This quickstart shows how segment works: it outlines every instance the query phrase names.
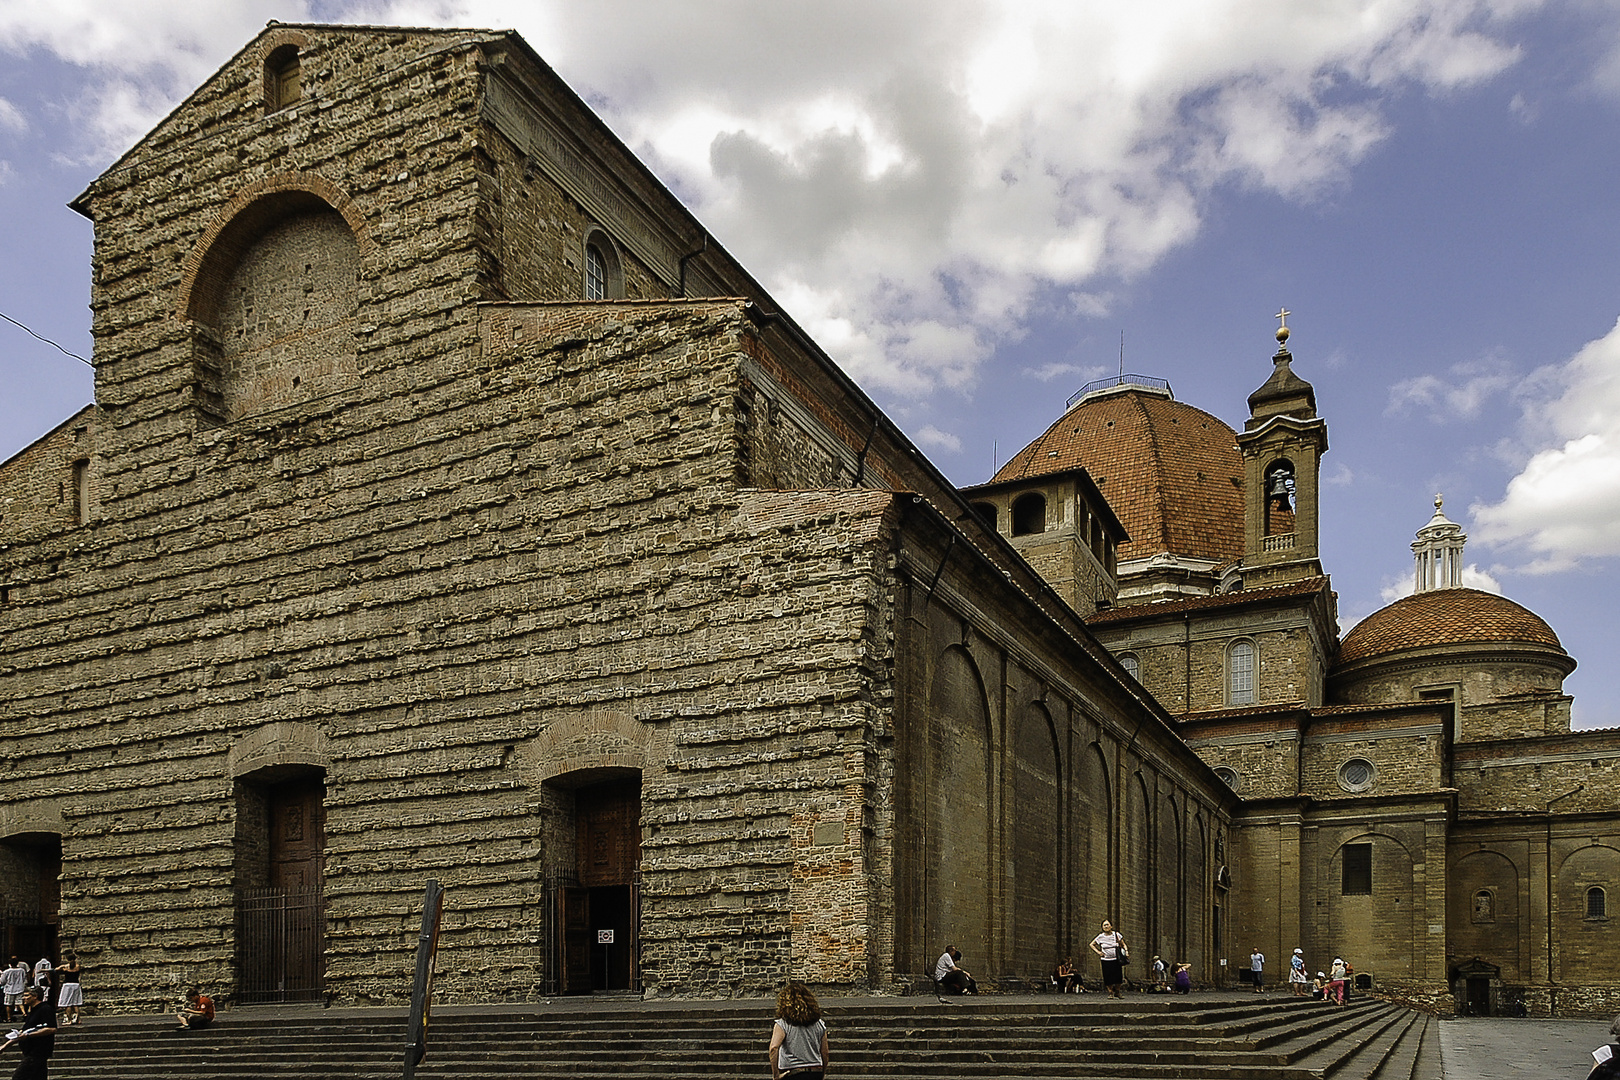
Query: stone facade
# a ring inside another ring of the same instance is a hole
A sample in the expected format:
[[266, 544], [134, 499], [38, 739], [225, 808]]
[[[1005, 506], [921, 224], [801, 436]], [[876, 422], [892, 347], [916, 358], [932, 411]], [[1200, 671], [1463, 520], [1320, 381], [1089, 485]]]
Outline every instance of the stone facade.
[[[1029, 985], [1113, 917], [1141, 944], [1203, 964], [1220, 951], [1218, 866], [1238, 800], [1182, 742], [1169, 715], [1117, 665], [1077, 616], [513, 34], [272, 25], [89, 188], [75, 205], [93, 220], [97, 403], [0, 469], [0, 717], [7, 772], [0, 855], [11, 946], [49, 934], [84, 958], [100, 1008], [149, 1009], [195, 981], [244, 1003], [297, 997], [393, 1004], [406, 995], [424, 879], [448, 889], [436, 985], [450, 997], [505, 1001], [618, 988], [665, 996], [763, 994], [789, 975], [844, 993], [911, 988], [950, 939], [988, 984]], [[278, 938], [257, 921], [268, 903], [304, 921]], [[607, 298], [583, 301], [590, 260]]]

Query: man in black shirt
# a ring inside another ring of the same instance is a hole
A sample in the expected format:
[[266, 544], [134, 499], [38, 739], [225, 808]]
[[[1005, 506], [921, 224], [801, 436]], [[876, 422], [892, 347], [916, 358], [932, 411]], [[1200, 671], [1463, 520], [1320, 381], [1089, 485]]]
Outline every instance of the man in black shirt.
[[56, 1027], [54, 1006], [44, 999], [38, 988], [30, 987], [24, 993], [24, 1005], [26, 1017], [21, 1028], [0, 1047], [0, 1053], [16, 1044], [20, 1048], [22, 1060], [12, 1080], [47, 1080], [48, 1060], [53, 1053]]

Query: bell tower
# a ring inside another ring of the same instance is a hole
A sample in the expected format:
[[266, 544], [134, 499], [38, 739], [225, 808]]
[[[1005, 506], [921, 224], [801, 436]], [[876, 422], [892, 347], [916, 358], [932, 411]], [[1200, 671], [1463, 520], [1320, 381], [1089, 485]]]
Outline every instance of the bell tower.
[[1282, 323], [1275, 336], [1279, 346], [1273, 357], [1274, 369], [1269, 379], [1248, 398], [1250, 417], [1236, 439], [1244, 460], [1245, 542], [1241, 580], [1246, 589], [1297, 581], [1322, 574], [1318, 544], [1318, 507], [1320, 458], [1328, 449], [1326, 422], [1317, 416], [1313, 386], [1292, 372], [1286, 308], [1277, 313]]

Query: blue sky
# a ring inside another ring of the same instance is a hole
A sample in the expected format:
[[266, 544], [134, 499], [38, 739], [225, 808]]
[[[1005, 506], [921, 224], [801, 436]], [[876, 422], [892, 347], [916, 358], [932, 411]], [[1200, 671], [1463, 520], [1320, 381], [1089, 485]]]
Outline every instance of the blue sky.
[[[0, 0], [0, 311], [87, 357], [90, 226], [64, 204], [269, 19], [515, 27], [552, 63], [956, 481], [977, 483], [1053, 421], [1082, 382], [1116, 370], [1123, 331], [1126, 370], [1169, 378], [1177, 396], [1240, 427], [1247, 395], [1269, 375], [1275, 310], [1288, 306], [1296, 372], [1314, 382], [1332, 446], [1324, 462], [1323, 547], [1346, 627], [1396, 596], [1410, 574], [1409, 542], [1443, 491], [1448, 515], [1469, 531], [1473, 580], [1542, 614], [1582, 665], [1568, 681], [1579, 726], [1620, 726], [1616, 572], [1620, 526], [1620, 4], [1515, 0], [1167, 0], [1154, 4], [893, 0], [889, 3], [610, 2], [176, 3]], [[93, 396], [90, 368], [0, 322], [0, 458], [28, 444]]]

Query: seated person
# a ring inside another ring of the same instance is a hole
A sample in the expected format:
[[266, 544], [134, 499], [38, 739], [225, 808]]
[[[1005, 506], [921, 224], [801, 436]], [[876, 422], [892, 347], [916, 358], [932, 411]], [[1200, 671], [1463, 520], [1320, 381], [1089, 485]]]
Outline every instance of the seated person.
[[1079, 981], [1070, 958], [1065, 958], [1058, 965], [1052, 979], [1059, 993], [1067, 993], [1072, 989], [1079, 993]]
[[953, 945], [947, 945], [935, 968], [933, 980], [943, 988], [949, 988], [953, 994], [976, 994], [976, 983], [969, 972], [957, 965], [962, 953]]
[[207, 1027], [213, 1021], [215, 1014], [214, 1004], [210, 998], [201, 994], [198, 988], [192, 987], [187, 993], [187, 1005], [175, 1014], [180, 1030], [189, 1030]]

